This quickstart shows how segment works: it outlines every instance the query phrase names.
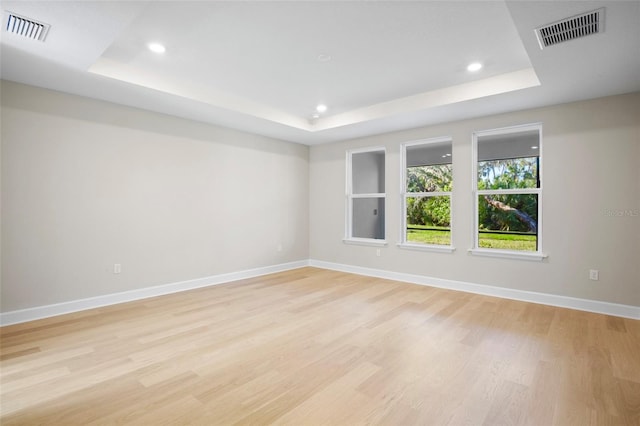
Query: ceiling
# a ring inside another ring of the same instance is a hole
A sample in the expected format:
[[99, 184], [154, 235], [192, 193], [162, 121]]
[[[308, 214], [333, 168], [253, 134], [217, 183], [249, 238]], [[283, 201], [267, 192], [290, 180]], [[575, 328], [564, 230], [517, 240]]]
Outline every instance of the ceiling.
[[[640, 91], [640, 1], [603, 1], [588, 2], [574, 1], [220, 1], [6, 1], [2, 2], [1, 78], [292, 141], [312, 145], [491, 114], [631, 92]], [[605, 6], [604, 32], [541, 49], [533, 29]], [[44, 42], [6, 32], [7, 11], [51, 25]], [[166, 51], [158, 55], [147, 48], [152, 41], [165, 45]], [[470, 62], [481, 62], [484, 68], [475, 72], [466, 71]], [[326, 104], [327, 112], [317, 113], [316, 105]]]

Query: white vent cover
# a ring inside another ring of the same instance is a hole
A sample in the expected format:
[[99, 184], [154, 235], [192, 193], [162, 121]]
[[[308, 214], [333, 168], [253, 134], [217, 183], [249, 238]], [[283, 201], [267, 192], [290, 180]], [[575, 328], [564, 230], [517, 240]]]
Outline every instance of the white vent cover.
[[9, 12], [5, 12], [6, 18], [4, 27], [5, 31], [34, 40], [40, 41], [44, 41], [50, 27], [50, 25], [28, 18]]
[[561, 20], [537, 29], [535, 31], [541, 49], [563, 42], [593, 34], [604, 32], [604, 7], [596, 10]]

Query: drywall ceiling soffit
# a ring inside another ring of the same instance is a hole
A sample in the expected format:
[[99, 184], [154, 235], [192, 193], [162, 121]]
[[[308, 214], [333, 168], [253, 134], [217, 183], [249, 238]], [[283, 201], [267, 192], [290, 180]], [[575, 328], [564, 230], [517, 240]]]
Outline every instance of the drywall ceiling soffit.
[[[578, 2], [473, 1], [447, 2], [179, 2], [175, 1], [147, 2], [52, 2], [4, 1], [2, 11], [14, 12], [52, 25], [45, 42], [35, 42], [2, 32], [2, 78], [279, 138], [307, 144], [323, 143], [488, 114], [640, 90], [640, 2]], [[540, 50], [534, 28], [602, 6], [606, 8], [606, 32]], [[147, 42], [161, 41], [167, 49], [161, 56], [147, 50]], [[465, 66], [475, 60], [485, 64], [481, 72], [469, 73]], [[312, 118], [318, 103], [326, 103], [330, 109], [316, 119]]]

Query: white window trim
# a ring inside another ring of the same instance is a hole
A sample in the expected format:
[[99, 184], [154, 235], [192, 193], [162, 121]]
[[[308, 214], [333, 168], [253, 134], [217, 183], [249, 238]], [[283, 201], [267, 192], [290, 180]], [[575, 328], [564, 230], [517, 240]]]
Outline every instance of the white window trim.
[[450, 245], [438, 245], [430, 244], [410, 243], [404, 242], [406, 243], [398, 243], [397, 246], [402, 249], [419, 251], [430, 252], [448, 253], [452, 253], [456, 250], [454, 246]]
[[346, 244], [357, 245], [370, 246], [381, 247], [385, 247], [389, 244], [384, 240], [373, 239], [363, 238], [359, 238], [353, 237], [351, 238], [344, 238], [342, 242]]
[[[385, 164], [386, 162], [386, 148], [382, 146], [369, 147], [354, 149], [346, 151], [346, 163], [345, 196], [345, 236], [342, 241], [346, 244], [373, 246], [387, 246], [386, 238], [387, 228], [387, 216], [385, 213], [385, 238], [383, 239], [352, 237], [353, 226], [352, 221], [352, 211], [353, 205], [352, 200], [355, 198], [382, 198], [386, 200], [386, 181], [385, 184], [385, 193], [352, 194], [353, 185], [352, 178], [352, 158], [353, 154], [372, 152], [383, 152], [385, 155]], [[385, 201], [385, 209], [388, 208]], [[385, 176], [386, 174], [386, 166], [385, 168]]]
[[540, 252], [532, 252], [509, 250], [505, 250], [482, 248], [477, 248], [473, 249], [468, 249], [469, 253], [475, 256], [479, 256], [510, 259], [519, 260], [542, 261], [548, 257], [548, 255], [544, 253]]
[[[472, 200], [474, 207], [473, 212], [474, 216], [472, 232], [474, 236], [473, 241], [474, 246], [469, 251], [471, 255], [521, 260], [542, 261], [548, 257], [543, 251], [542, 231], [543, 227], [542, 215], [543, 193], [543, 134], [542, 123], [527, 124], [474, 132], [472, 136]], [[528, 130], [538, 130], [540, 139], [538, 147], [539, 159], [538, 167], [539, 187], [534, 188], [491, 190], [478, 190], [478, 136], [492, 136], [520, 132]], [[537, 241], [537, 251], [502, 250], [479, 247], [478, 216], [478, 195], [493, 194], [515, 194], [538, 194]]]
[[406, 216], [406, 201], [408, 196], [417, 197], [425, 196], [429, 197], [442, 196], [449, 196], [450, 204], [450, 241], [453, 242], [454, 230], [453, 199], [453, 191], [441, 192], [417, 193], [410, 193], [406, 192], [406, 168], [407, 170], [406, 151], [407, 147], [437, 143], [450, 142], [453, 150], [452, 136], [444, 136], [438, 137], [411, 141], [401, 144], [400, 151], [401, 164], [400, 171], [400, 186], [401, 202], [400, 241], [397, 245], [399, 248], [429, 252], [451, 253], [455, 251], [455, 247], [451, 244], [447, 245], [425, 244], [408, 242], [406, 238], [407, 221]]

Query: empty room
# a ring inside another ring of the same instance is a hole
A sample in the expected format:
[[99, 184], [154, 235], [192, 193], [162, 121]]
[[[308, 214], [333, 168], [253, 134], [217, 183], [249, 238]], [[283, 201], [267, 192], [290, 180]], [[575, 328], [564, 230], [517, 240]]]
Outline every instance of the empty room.
[[3, 1], [0, 6], [1, 266], [0, 297], [0, 424], [5, 425], [488, 425], [640, 425], [640, 1]]

